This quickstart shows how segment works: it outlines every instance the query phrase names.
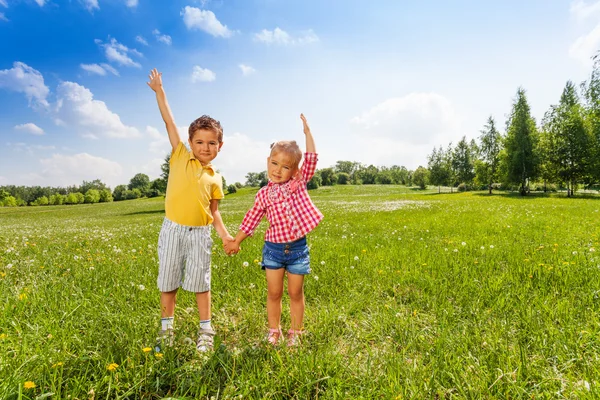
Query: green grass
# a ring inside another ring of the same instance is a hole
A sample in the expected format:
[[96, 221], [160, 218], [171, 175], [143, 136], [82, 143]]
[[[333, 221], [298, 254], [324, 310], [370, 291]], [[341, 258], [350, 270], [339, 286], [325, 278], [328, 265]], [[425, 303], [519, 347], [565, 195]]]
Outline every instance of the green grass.
[[[298, 350], [272, 349], [262, 343], [266, 329], [266, 284], [259, 265], [265, 221], [236, 257], [225, 256], [216, 240], [213, 253], [213, 323], [218, 333], [216, 351], [209, 356], [200, 356], [185, 338], [195, 339], [198, 319], [192, 294], [180, 292], [176, 312], [177, 345], [160, 356], [142, 349], [153, 346], [159, 325], [156, 242], [164, 213], [162, 198], [104, 204], [0, 209], [0, 399], [33, 399], [44, 394], [52, 398], [249, 398], [261, 399], [438, 398], [600, 398], [600, 198], [489, 196], [483, 192], [437, 195], [435, 189], [425, 193], [397, 186], [337, 186], [311, 191], [312, 198], [327, 217], [309, 237], [313, 272], [305, 280], [307, 341]], [[229, 230], [234, 234], [256, 190], [243, 190], [226, 198], [220, 207]], [[283, 328], [289, 325], [285, 295]], [[37, 387], [27, 389], [24, 382], [33, 381]], [[113, 372], [107, 368], [111, 363], [119, 364]]]

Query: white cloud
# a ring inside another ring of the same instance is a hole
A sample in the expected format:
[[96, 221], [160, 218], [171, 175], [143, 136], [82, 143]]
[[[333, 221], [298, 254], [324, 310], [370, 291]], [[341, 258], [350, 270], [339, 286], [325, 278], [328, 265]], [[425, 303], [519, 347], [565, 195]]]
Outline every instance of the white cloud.
[[140, 35], [139, 35], [137, 36], [136, 36], [135, 40], [140, 43], [146, 46], [148, 46], [148, 43], [145, 38]]
[[119, 75], [118, 71], [111, 66], [103, 63], [104, 64], [80, 64], [80, 67], [86, 71], [90, 73], [99, 75], [104, 76], [107, 74], [107, 71], [112, 73], [113, 74], [118, 76]]
[[130, 171], [132, 176], [138, 173], [144, 173], [149, 176], [150, 179], [153, 180], [159, 177], [162, 173], [161, 166], [164, 162], [164, 159], [160, 158], [151, 158], [147, 163], [133, 166]]
[[238, 65], [241, 70], [243, 75], [246, 76], [250, 75], [256, 72], [256, 70], [252, 67], [244, 64], [240, 64]]
[[580, 21], [596, 16], [600, 11], [600, 1], [589, 3], [585, 1], [581, 0], [576, 0], [571, 2], [570, 9], [570, 14], [576, 19]]
[[144, 55], [135, 49], [130, 49], [126, 46], [120, 43], [115, 39], [111, 38], [109, 43], [103, 43], [101, 40], [97, 39], [95, 41], [99, 46], [103, 47], [105, 51], [105, 55], [109, 61], [114, 62], [120, 65], [124, 66], [135, 67], [140, 68], [141, 66], [138, 62], [134, 61], [128, 54], [130, 53], [140, 57]]
[[170, 45], [172, 44], [172, 40], [170, 36], [169, 35], [161, 34], [159, 30], [157, 29], [156, 29], [152, 31], [158, 41], [168, 45]]
[[124, 125], [117, 114], [109, 110], [105, 103], [99, 100], [94, 100], [92, 92], [83, 86], [73, 82], [62, 82], [57, 89], [57, 105], [56, 112], [59, 119], [69, 126], [75, 126], [81, 129], [80, 134], [85, 135], [94, 135], [98, 137], [129, 138], [140, 137], [139, 131], [134, 127]]
[[216, 78], [216, 74], [212, 71], [208, 69], [206, 69], [196, 65], [193, 68], [191, 79], [193, 83], [200, 82], [211, 82], [215, 80]]
[[237, 182], [244, 183], [247, 172], [260, 172], [266, 169], [266, 160], [270, 152], [269, 143], [258, 141], [236, 131], [232, 136], [224, 135], [223, 146], [219, 154], [213, 163], [225, 178], [228, 184]]
[[43, 7], [46, 1], [47, 0], [35, 0], [36, 3], [41, 7]]
[[396, 141], [405, 146], [412, 146], [429, 145], [433, 143], [448, 142], [460, 137], [460, 128], [462, 121], [460, 117], [449, 100], [437, 93], [412, 93], [400, 98], [391, 98], [375, 106], [361, 115], [353, 118], [351, 122], [356, 129], [356, 133], [369, 136], [369, 140], [378, 138]]
[[81, 135], [81, 137], [86, 139], [93, 140], [99, 140], [99, 137], [94, 134], [90, 133], [85, 133]]
[[593, 63], [591, 57], [595, 55], [600, 45], [600, 23], [589, 33], [578, 38], [569, 48], [569, 56], [579, 61], [583, 65], [587, 67], [591, 66]]
[[44, 130], [33, 123], [26, 123], [24, 124], [17, 125], [13, 128], [17, 130], [18, 130], [35, 135], [44, 135]]
[[152, 139], [149, 144], [149, 150], [151, 153], [165, 155], [170, 151], [171, 147], [168, 136], [166, 132], [162, 133], [157, 129], [148, 125], [146, 128], [146, 134]]
[[9, 19], [3, 14], [5, 13], [0, 12], [0, 20], [5, 21], [9, 21]]
[[193, 30], [196, 29], [204, 31], [216, 37], [222, 37], [226, 38], [232, 36], [233, 32], [220, 22], [218, 20], [213, 12], [208, 10], [202, 10], [194, 7], [186, 6], [179, 15], [183, 16], [184, 23], [189, 30]]
[[8, 4], [7, 4], [6, 0], [0, 0], [0, 5], [6, 8], [8, 8]]
[[277, 27], [272, 31], [265, 29], [254, 35], [254, 40], [268, 44], [285, 45], [301, 45], [320, 41], [318, 37], [311, 29], [302, 33], [297, 37], [293, 37], [283, 30]]
[[131, 7], [132, 8], [137, 6], [138, 4], [138, 0], [125, 0], [125, 3], [127, 7]]
[[44, 78], [40, 72], [21, 62], [13, 62], [13, 69], [0, 70], [0, 88], [6, 88], [9, 90], [25, 94], [29, 102], [29, 105], [34, 108], [46, 108], [49, 104], [46, 99], [49, 93], [49, 89], [44, 83]]
[[110, 184], [118, 181], [122, 174], [122, 168], [120, 164], [114, 161], [84, 153], [70, 155], [54, 154], [49, 158], [41, 159], [40, 163], [42, 166], [41, 176], [48, 182], [52, 182], [52, 185], [68, 186], [81, 181], [99, 179], [106, 183]]
[[93, 12], [94, 9], [99, 9], [98, 0], [80, 0], [80, 1], [89, 12]]

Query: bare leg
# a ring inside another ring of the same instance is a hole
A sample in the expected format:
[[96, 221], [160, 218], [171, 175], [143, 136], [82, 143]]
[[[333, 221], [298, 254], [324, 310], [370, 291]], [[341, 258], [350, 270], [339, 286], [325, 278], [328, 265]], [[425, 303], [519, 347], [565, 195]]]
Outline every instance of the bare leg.
[[280, 325], [281, 311], [281, 302], [283, 290], [283, 281], [285, 270], [281, 268], [276, 270], [270, 269], [265, 269], [266, 275], [268, 293], [267, 296], [267, 312], [269, 328], [278, 329]]
[[200, 318], [201, 321], [211, 320], [211, 295], [210, 290], [206, 292], [196, 292], [196, 300]]
[[296, 330], [301, 330], [303, 326], [303, 322], [305, 307], [305, 303], [303, 289], [304, 275], [302, 275], [287, 273], [288, 281], [288, 292], [290, 299], [290, 309], [291, 329]]
[[177, 288], [175, 290], [168, 292], [161, 292], [160, 300], [161, 308], [161, 318], [172, 317], [174, 316], [174, 312], [176, 301]]

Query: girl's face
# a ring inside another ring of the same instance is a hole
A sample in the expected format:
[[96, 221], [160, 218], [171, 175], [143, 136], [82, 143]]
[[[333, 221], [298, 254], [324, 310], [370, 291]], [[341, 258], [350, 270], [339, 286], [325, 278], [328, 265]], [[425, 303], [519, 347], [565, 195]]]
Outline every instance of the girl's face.
[[272, 154], [267, 159], [267, 171], [268, 177], [272, 182], [277, 183], [284, 183], [291, 179], [296, 172], [296, 166], [294, 165], [293, 158], [287, 154], [283, 152], [280, 152]]

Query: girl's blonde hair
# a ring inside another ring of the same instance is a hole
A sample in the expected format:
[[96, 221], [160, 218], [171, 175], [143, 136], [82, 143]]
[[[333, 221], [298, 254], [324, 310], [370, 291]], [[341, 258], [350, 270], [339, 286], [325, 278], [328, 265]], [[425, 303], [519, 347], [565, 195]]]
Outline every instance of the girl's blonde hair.
[[271, 144], [271, 151], [270, 155], [281, 153], [285, 153], [291, 157], [293, 163], [293, 167], [297, 169], [302, 157], [302, 152], [300, 148], [295, 141], [278, 141]]

